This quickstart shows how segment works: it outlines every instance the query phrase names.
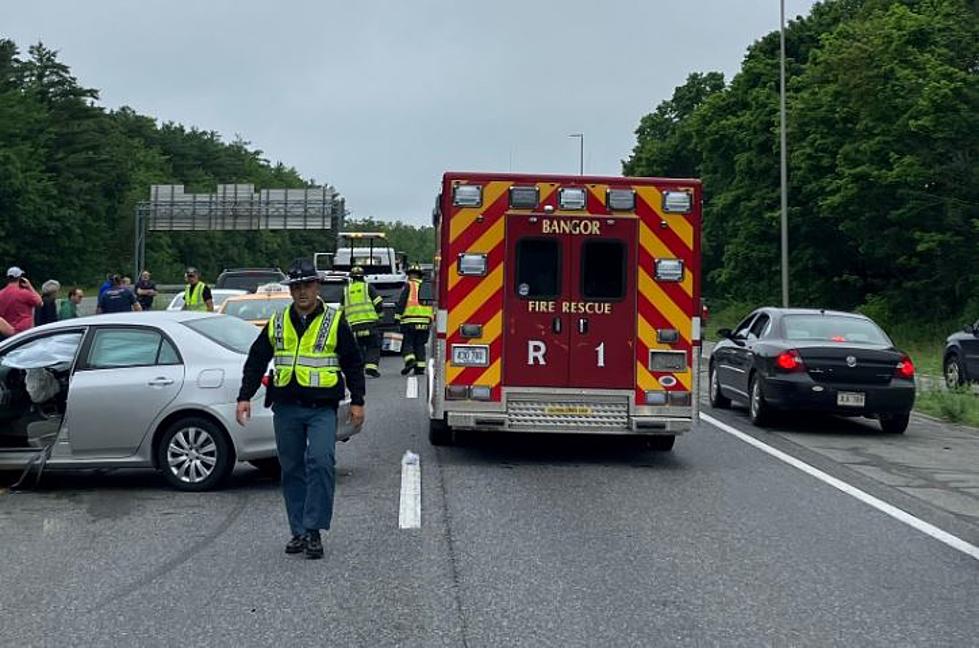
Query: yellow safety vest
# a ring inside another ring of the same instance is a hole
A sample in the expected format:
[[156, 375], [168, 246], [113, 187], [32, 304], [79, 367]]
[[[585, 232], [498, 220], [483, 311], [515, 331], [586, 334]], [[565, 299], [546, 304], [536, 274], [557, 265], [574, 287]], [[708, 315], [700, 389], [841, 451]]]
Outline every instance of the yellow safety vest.
[[340, 311], [324, 305], [324, 311], [314, 319], [300, 340], [292, 323], [289, 311], [290, 307], [274, 313], [268, 324], [268, 335], [274, 349], [275, 387], [286, 387], [294, 377], [301, 387], [331, 388], [337, 385], [340, 371], [339, 358], [335, 351], [337, 342], [340, 319]]
[[401, 315], [401, 322], [404, 324], [418, 326], [429, 326], [432, 319], [432, 311], [431, 307], [421, 304], [419, 300], [419, 290], [422, 282], [417, 280], [408, 280], [409, 293], [403, 313]]
[[204, 281], [200, 281], [194, 285], [187, 284], [185, 288], [184, 301], [185, 305], [184, 309], [191, 311], [207, 311], [207, 306], [203, 298], [203, 293], [205, 286]]
[[353, 281], [348, 284], [345, 290], [343, 311], [348, 323], [352, 329], [365, 328], [376, 323], [379, 319], [374, 303], [370, 301], [368, 285], [365, 281]]

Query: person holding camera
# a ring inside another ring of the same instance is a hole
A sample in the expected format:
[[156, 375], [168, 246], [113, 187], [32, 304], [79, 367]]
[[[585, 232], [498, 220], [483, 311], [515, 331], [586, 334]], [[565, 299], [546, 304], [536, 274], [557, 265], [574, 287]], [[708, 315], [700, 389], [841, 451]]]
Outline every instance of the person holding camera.
[[11, 266], [7, 272], [7, 286], [0, 291], [0, 318], [9, 323], [15, 333], [19, 333], [31, 329], [35, 322], [35, 309], [42, 305], [42, 298], [33, 287], [22, 269], [16, 266]]

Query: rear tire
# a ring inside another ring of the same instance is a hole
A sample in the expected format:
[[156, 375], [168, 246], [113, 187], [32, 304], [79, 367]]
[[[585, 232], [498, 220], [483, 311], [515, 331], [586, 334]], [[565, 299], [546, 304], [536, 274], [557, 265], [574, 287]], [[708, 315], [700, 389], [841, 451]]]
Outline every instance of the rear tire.
[[905, 412], [896, 414], [880, 415], [879, 420], [882, 431], [887, 434], [892, 434], [899, 435], [905, 432], [909, 424], [910, 416], [910, 412]]
[[452, 430], [443, 419], [430, 419], [429, 438], [431, 445], [436, 446], [447, 446], [452, 444]]
[[965, 384], [965, 376], [961, 362], [957, 354], [953, 353], [945, 358], [943, 370], [946, 386], [950, 389], [955, 389]]
[[772, 418], [771, 409], [764, 397], [761, 382], [761, 378], [755, 373], [751, 378], [749, 389], [749, 401], [748, 405], [749, 413], [749, 417], [753, 425], [760, 427], [767, 426]]
[[718, 409], [729, 409], [731, 405], [731, 400], [722, 394], [719, 381], [714, 363], [712, 363], [709, 370], [709, 402], [712, 407]]
[[211, 490], [220, 486], [229, 476], [235, 464], [233, 448], [223, 429], [207, 418], [190, 416], [176, 421], [164, 432], [157, 449], [158, 466], [168, 483], [178, 490], [196, 492]]

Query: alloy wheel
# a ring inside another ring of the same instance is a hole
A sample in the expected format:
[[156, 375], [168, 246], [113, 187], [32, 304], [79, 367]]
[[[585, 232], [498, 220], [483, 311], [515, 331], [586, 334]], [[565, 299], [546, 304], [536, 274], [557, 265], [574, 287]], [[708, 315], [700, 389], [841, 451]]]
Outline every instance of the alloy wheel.
[[946, 385], [950, 388], [955, 388], [959, 386], [960, 382], [960, 378], [958, 362], [955, 360], [951, 360], [946, 364], [945, 373]]
[[210, 476], [216, 466], [218, 458], [218, 450], [213, 438], [207, 431], [197, 427], [189, 427], [179, 430], [172, 438], [167, 449], [167, 459], [170, 471], [182, 482], [194, 484], [202, 482]]

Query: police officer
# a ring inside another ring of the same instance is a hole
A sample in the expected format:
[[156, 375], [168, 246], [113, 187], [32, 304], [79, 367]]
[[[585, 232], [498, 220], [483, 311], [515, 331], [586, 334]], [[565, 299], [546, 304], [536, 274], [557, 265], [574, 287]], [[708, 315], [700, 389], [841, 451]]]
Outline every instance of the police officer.
[[399, 297], [395, 319], [400, 323], [403, 336], [403, 351], [404, 367], [400, 373], [405, 376], [413, 370], [416, 375], [424, 375], [426, 362], [426, 349], [432, 317], [431, 307], [421, 304], [419, 295], [424, 273], [416, 263], [408, 268], [408, 280]]
[[379, 365], [381, 347], [377, 327], [383, 307], [383, 298], [375, 292], [374, 288], [365, 281], [363, 268], [355, 265], [349, 272], [349, 281], [345, 289], [341, 300], [344, 316], [354, 333], [365, 359], [365, 374], [375, 378], [380, 376]]
[[324, 554], [320, 531], [330, 529], [333, 511], [335, 483], [335, 447], [338, 404], [345, 395], [344, 377], [351, 396], [350, 423], [357, 427], [363, 423], [365, 387], [362, 357], [355, 338], [341, 311], [325, 305], [319, 296], [319, 278], [313, 262], [298, 258], [288, 269], [286, 281], [293, 300], [292, 305], [274, 314], [251, 347], [244, 368], [236, 415], [239, 424], [246, 425], [251, 413], [251, 399], [257, 391], [269, 362], [274, 360], [274, 375], [269, 385], [277, 450], [281, 469], [282, 488], [292, 537], [284, 550], [289, 554], [305, 552], [307, 558], [320, 559]]
[[213, 300], [210, 288], [201, 280], [199, 271], [193, 267], [188, 267], [185, 272], [185, 277], [188, 283], [185, 285], [183, 310], [194, 311], [201, 311], [214, 312], [214, 307]]

